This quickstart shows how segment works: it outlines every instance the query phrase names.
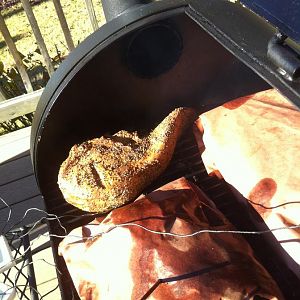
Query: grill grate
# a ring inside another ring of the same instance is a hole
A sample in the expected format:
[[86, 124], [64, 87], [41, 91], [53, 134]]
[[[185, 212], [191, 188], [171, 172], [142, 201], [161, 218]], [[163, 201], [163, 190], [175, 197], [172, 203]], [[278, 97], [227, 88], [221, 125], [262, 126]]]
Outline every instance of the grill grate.
[[[242, 230], [254, 231], [258, 230], [249, 219], [249, 212], [242, 207], [239, 203], [229, 187], [224, 181], [217, 178], [208, 176], [191, 129], [186, 134], [178, 143], [174, 155], [170, 164], [166, 171], [151, 185], [143, 193], [147, 193], [171, 181], [183, 176], [197, 185], [213, 200], [216, 205], [235, 227]], [[299, 279], [289, 270], [279, 253], [276, 252], [272, 244], [263, 236], [250, 236], [245, 236], [252, 247], [257, 258], [265, 267], [273, 277], [282, 291], [286, 299], [293, 300], [300, 299], [300, 293], [299, 289], [300, 283]], [[74, 215], [60, 219], [61, 223], [69, 231], [76, 227], [88, 223], [94, 218], [90, 216], [83, 216], [83, 212], [72, 206], [63, 200], [58, 190], [51, 199], [45, 198], [48, 209], [48, 212], [61, 216]], [[79, 299], [66, 268], [63, 258], [57, 255], [57, 249], [58, 245], [61, 240], [57, 238], [52, 238], [54, 257], [58, 269], [62, 271], [62, 275], [58, 274], [58, 277], [63, 298], [68, 299]], [[64, 233], [55, 221], [49, 222], [50, 233], [59, 235]], [[52, 191], [57, 190], [56, 182], [52, 187]]]

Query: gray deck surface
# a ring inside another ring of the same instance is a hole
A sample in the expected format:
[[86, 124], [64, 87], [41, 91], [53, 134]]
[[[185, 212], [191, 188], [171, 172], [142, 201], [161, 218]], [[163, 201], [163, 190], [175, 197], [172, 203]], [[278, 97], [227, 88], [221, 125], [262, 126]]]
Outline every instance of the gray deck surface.
[[[10, 219], [6, 227], [9, 228], [18, 222], [22, 219], [26, 210], [33, 207], [41, 209], [44, 209], [44, 205], [43, 200], [36, 183], [30, 158], [29, 149], [30, 127], [0, 137], [0, 197], [10, 206], [12, 211]], [[25, 219], [17, 226], [30, 224], [41, 218], [43, 214], [42, 212], [34, 211], [30, 211]], [[4, 203], [0, 200], [0, 229], [7, 221], [9, 210]]]

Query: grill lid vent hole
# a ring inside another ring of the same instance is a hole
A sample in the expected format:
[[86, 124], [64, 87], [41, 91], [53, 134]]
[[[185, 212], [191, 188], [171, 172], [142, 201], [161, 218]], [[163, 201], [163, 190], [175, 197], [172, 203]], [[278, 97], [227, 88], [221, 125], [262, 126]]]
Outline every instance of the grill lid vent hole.
[[133, 73], [139, 77], [148, 78], [153, 78], [171, 69], [178, 61], [182, 52], [183, 46], [182, 38], [178, 31], [172, 25], [165, 22], [166, 23], [155, 23], [138, 31], [130, 40], [127, 48], [126, 59], [128, 67]]

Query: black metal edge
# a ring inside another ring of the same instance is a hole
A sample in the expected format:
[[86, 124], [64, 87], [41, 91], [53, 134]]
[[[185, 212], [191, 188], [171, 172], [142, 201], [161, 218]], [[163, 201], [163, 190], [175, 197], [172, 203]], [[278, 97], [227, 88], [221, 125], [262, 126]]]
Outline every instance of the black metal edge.
[[[295, 82], [289, 81], [285, 78], [277, 71], [277, 67], [270, 62], [267, 56], [267, 48], [269, 39], [275, 34], [276, 30], [272, 25], [246, 8], [237, 3], [231, 3], [227, 1], [214, 0], [206, 1], [202, 1], [192, 0], [186, 13], [206, 31], [229, 51], [273, 87], [278, 90], [288, 99], [297, 106], [300, 107], [300, 81]], [[258, 51], [264, 48], [266, 52]]]
[[117, 39], [147, 23], [156, 21], [160, 19], [172, 16], [176, 14], [183, 13], [187, 4], [186, 0], [167, 0], [154, 2], [145, 6], [142, 6], [124, 13], [117, 18], [107, 23], [85, 39], [79, 46], [74, 49], [56, 71], [47, 84], [41, 96], [36, 109], [31, 131], [30, 146], [30, 152], [33, 169], [39, 187], [38, 172], [36, 164], [37, 152], [37, 145], [41, 138], [44, 123], [53, 105], [64, 88], [81, 68], [103, 49], [113, 42]]

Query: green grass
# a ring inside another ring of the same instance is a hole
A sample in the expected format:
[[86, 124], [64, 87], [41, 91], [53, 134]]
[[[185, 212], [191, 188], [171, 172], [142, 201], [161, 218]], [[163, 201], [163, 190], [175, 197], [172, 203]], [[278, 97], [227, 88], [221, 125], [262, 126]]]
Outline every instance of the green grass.
[[[52, 0], [45, 0], [42, 2], [33, 6], [33, 10], [51, 58], [56, 57], [57, 53], [56, 47], [60, 51], [62, 56], [68, 55], [68, 50], [66, 44]], [[11, 8], [2, 11], [5, 21], [16, 44], [18, 51], [25, 55], [33, 52], [37, 47], [37, 45], [26, 15], [21, 4], [19, 4]], [[61, 2], [74, 43], [76, 45], [84, 40], [89, 35], [93, 32], [84, 0], [61, 0]], [[7, 47], [1, 34], [0, 35], [0, 59], [4, 64], [5, 69], [6, 69], [14, 65], [14, 61]], [[101, 4], [101, 0], [93, 0], [94, 7], [99, 25], [100, 27], [105, 21]], [[41, 60], [41, 57], [37, 54], [35, 54], [36, 58]]]

